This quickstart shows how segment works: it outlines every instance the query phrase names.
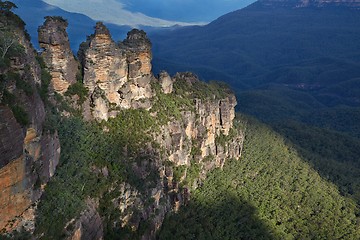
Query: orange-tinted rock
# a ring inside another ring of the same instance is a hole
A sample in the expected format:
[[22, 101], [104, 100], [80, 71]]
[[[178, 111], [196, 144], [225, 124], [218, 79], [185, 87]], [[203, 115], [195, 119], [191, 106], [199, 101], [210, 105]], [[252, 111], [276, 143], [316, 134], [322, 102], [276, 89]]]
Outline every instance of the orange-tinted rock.
[[26, 174], [26, 159], [22, 156], [14, 161], [13, 161], [4, 167], [0, 169], [0, 229], [4, 228], [6, 227], [9, 231], [13, 226], [9, 222], [17, 216], [22, 214], [31, 204], [31, 192], [28, 188], [28, 177]]
[[[22, 29], [13, 29], [13, 33], [17, 36], [18, 43], [23, 46], [24, 51], [24, 55], [15, 59], [11, 62], [11, 66], [5, 72], [10, 71], [16, 74], [17, 78], [26, 83], [29, 91], [17, 86], [14, 80], [4, 81], [5, 87], [13, 96], [13, 101], [6, 104], [0, 103], [0, 230], [4, 227], [9, 231], [19, 228], [24, 225], [30, 226], [30, 232], [33, 231], [34, 224], [28, 222], [34, 221], [34, 209], [32, 209], [33, 204], [40, 198], [42, 191], [40, 186], [46, 184], [54, 172], [59, 159], [59, 141], [56, 134], [47, 133], [43, 131], [43, 127], [45, 119], [45, 108], [36, 87], [37, 84], [41, 84], [41, 70], [39, 65], [35, 58], [35, 52]], [[11, 109], [15, 105], [24, 112], [17, 113], [18, 121], [20, 116], [27, 120], [26, 123], [22, 122], [21, 125], [17, 122]], [[49, 148], [53, 145], [53, 149]]]

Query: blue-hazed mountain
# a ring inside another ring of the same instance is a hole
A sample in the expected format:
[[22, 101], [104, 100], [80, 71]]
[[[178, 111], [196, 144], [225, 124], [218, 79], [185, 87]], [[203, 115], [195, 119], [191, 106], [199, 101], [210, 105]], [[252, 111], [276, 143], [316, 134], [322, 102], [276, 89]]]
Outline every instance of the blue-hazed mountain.
[[[239, 90], [248, 89], [265, 85], [274, 84], [282, 88], [315, 91], [319, 104], [334, 105], [338, 104], [359, 105], [360, 101], [358, 92], [352, 87], [359, 84], [360, 68], [360, 35], [359, 25], [360, 21], [359, 1], [279, 1], [263, 0], [255, 3], [243, 9], [225, 15], [205, 26], [184, 28], [176, 31], [165, 31], [151, 35], [154, 46], [155, 57], [154, 62], [156, 70], [169, 69], [173, 72], [189, 69], [195, 72], [203, 79], [214, 79], [226, 81]], [[334, 91], [336, 87], [339, 91]]]
[[[157, 77], [153, 74], [151, 44], [144, 31], [133, 29], [124, 41], [115, 43], [104, 23], [96, 23], [95, 31], [81, 46], [77, 62], [71, 50], [66, 29], [69, 23], [61, 17], [47, 17], [45, 22], [39, 29], [39, 42], [43, 52], [37, 52], [32, 48], [22, 20], [10, 11], [0, 9], [0, 230], [0, 239], [224, 239], [360, 239], [358, 207], [360, 202], [360, 140], [339, 133], [292, 122], [274, 131], [249, 118], [235, 115], [234, 107], [237, 102], [231, 91], [220, 83], [204, 84], [192, 73], [179, 73], [172, 77], [164, 71]], [[299, 100], [301, 90], [295, 88], [291, 101]], [[261, 104], [274, 112], [277, 108], [269, 101]], [[240, 107], [249, 105], [249, 100], [241, 95]], [[259, 104], [252, 106], [259, 112]], [[304, 90], [303, 96], [312, 95]], [[292, 106], [294, 112], [300, 111]]]
[[[29, 1], [19, 0], [12, 0], [18, 7], [15, 12], [26, 22], [26, 27], [30, 35], [31, 35], [33, 44], [38, 48], [37, 33], [37, 29], [44, 21], [44, 16], [60, 16], [68, 20], [69, 24], [68, 32], [71, 40], [71, 46], [73, 50], [77, 51], [78, 47], [81, 42], [86, 40], [86, 36], [92, 33], [95, 25], [96, 21], [83, 14], [74, 13], [65, 11], [57, 7], [48, 4], [40, 0], [33, 0]], [[114, 39], [123, 39], [131, 28], [130, 26], [120, 26], [113, 24], [107, 24], [112, 33]]]
[[[215, 79], [224, 81], [232, 85], [239, 100], [238, 110], [257, 117], [271, 126], [287, 138], [323, 177], [335, 183], [343, 194], [349, 194], [360, 202], [360, 178], [359, 155], [355, 154], [350, 157], [344, 155], [358, 148], [360, 135], [360, 20], [359, 1], [289, 1], [261, 0], [244, 9], [230, 13], [203, 27], [193, 27], [159, 33], [151, 35], [153, 46], [155, 71], [166, 69], [174, 72], [188, 69], [197, 73], [200, 78], [207, 80]], [[351, 146], [347, 151], [341, 146]]]

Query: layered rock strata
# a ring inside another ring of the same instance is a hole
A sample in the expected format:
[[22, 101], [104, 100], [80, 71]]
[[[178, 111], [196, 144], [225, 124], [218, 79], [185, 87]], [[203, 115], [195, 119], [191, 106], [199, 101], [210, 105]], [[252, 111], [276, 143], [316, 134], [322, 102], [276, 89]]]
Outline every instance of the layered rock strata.
[[72, 50], [71, 50], [67, 32], [66, 33], [66, 29], [68, 25], [67, 21], [59, 17], [46, 17], [46, 20], [43, 26], [39, 27], [38, 32], [39, 45], [43, 50], [42, 55], [50, 73], [52, 77], [51, 84], [51, 89], [55, 92], [60, 94], [64, 94], [67, 90], [70, 85], [76, 82], [76, 75], [78, 71], [78, 64], [74, 57]]
[[[152, 95], [150, 84], [152, 78], [151, 67], [151, 46], [150, 42], [147, 38], [145, 32], [137, 30], [130, 31], [127, 38], [124, 42], [117, 44], [112, 40], [109, 30], [99, 21], [95, 28], [95, 33], [90, 36], [86, 43], [83, 43], [79, 56], [83, 66], [84, 84], [89, 90], [90, 101], [86, 107], [91, 109], [92, 116], [96, 119], [103, 119], [107, 120], [109, 116], [116, 116], [116, 109], [143, 108], [150, 108], [151, 104], [149, 100]], [[86, 114], [88, 119], [90, 114]]]
[[30, 231], [34, 231], [34, 216], [33, 205], [40, 197], [42, 193], [42, 188], [48, 181], [54, 173], [59, 160], [60, 150], [60, 146], [57, 134], [48, 132], [43, 129], [45, 118], [45, 108], [43, 103], [37, 90], [37, 86], [41, 86], [41, 72], [40, 67], [35, 58], [34, 50], [31, 45], [23, 30], [15, 27], [11, 32], [16, 36], [17, 42], [23, 52], [18, 56], [10, 56], [11, 63], [9, 67], [0, 71], [1, 78], [5, 80], [2, 91], [8, 96], [0, 99], [0, 230], [5, 229], [9, 231], [23, 226]]

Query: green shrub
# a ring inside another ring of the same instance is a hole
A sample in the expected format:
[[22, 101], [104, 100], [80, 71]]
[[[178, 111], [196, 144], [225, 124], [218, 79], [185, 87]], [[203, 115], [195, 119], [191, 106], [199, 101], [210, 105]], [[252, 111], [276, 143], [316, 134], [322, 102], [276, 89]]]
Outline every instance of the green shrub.
[[83, 84], [83, 83], [78, 81], [78, 82], [75, 83], [69, 86], [69, 87], [65, 94], [66, 96], [70, 96], [77, 95], [79, 98], [78, 104], [81, 105], [86, 99], [88, 95], [88, 90]]
[[16, 97], [6, 89], [3, 90], [3, 94], [2, 103], [5, 104], [6, 104], [10, 106], [15, 104]]
[[37, 89], [39, 89], [39, 92], [40, 96], [44, 102], [45, 103], [49, 102], [48, 101], [49, 88], [52, 77], [50, 73], [44, 68], [42, 68], [41, 71], [41, 86]]
[[16, 87], [19, 89], [23, 90], [27, 96], [29, 96], [33, 95], [33, 89], [31, 85], [27, 82], [24, 80], [20, 78], [17, 78], [16, 81]]
[[177, 166], [173, 168], [173, 177], [176, 182], [179, 182], [180, 180], [184, 175], [187, 168], [187, 166], [183, 165], [181, 166]]
[[13, 106], [10, 106], [15, 118], [19, 124], [23, 126], [27, 126], [28, 125], [30, 121], [29, 120], [28, 114], [26, 112], [21, 106], [17, 105]]

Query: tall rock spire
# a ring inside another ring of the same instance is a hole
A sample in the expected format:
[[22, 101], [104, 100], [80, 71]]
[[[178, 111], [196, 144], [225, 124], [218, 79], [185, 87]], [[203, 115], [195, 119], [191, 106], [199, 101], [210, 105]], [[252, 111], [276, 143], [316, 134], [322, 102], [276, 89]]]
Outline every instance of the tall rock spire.
[[[151, 70], [151, 61], [152, 57], [151, 50], [151, 44], [145, 33], [139, 30], [132, 30], [125, 41], [118, 44], [113, 41], [109, 31], [103, 23], [98, 22], [95, 27], [95, 33], [89, 37], [86, 43], [83, 43], [79, 52], [79, 57], [81, 61], [84, 77], [84, 85], [88, 88], [90, 97], [90, 102], [89, 106], [85, 106], [86, 115], [92, 114], [95, 119], [108, 119], [108, 117], [116, 115], [116, 108], [124, 109], [135, 108], [150, 108], [151, 106], [149, 99], [153, 96], [150, 84], [152, 75]], [[91, 106], [91, 111], [86, 110]]]
[[74, 57], [72, 52], [70, 46], [68, 35], [66, 31], [68, 25], [67, 21], [60, 17], [47, 17], [44, 25], [40, 26], [38, 30], [38, 35], [40, 47], [43, 49], [42, 55], [47, 66], [52, 76], [51, 86], [50, 86], [52, 90], [63, 95], [67, 90], [71, 84], [76, 82], [76, 76], [78, 69], [78, 64]]

